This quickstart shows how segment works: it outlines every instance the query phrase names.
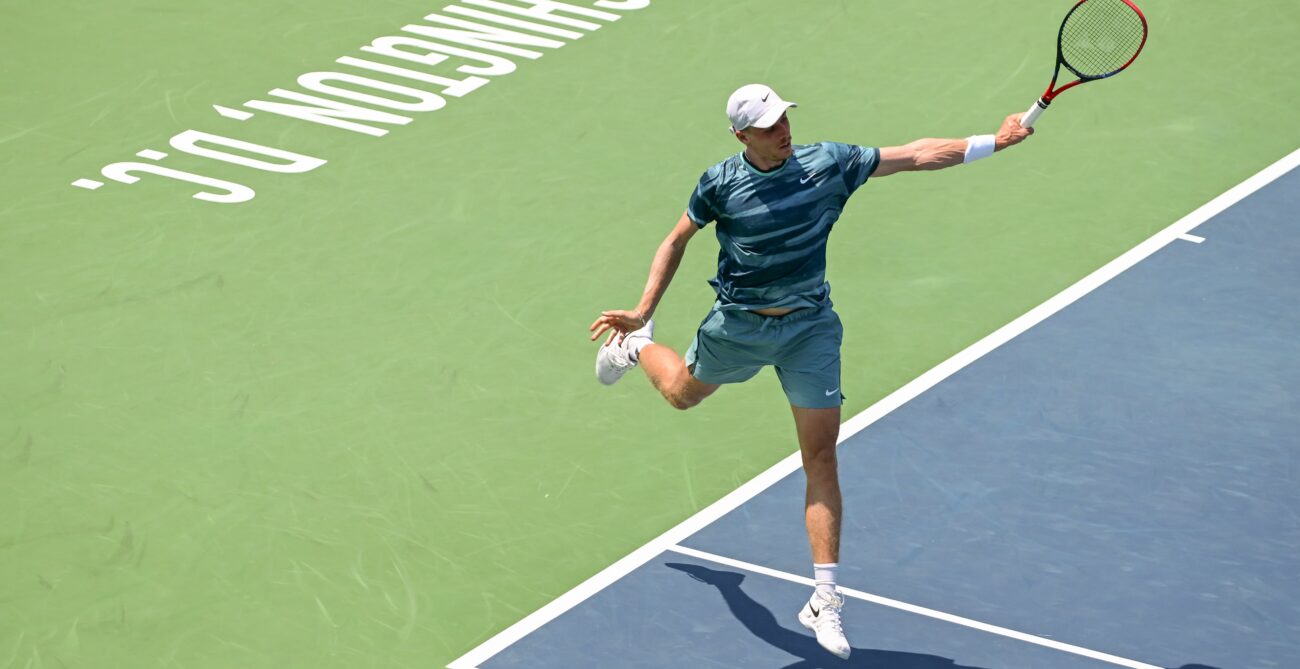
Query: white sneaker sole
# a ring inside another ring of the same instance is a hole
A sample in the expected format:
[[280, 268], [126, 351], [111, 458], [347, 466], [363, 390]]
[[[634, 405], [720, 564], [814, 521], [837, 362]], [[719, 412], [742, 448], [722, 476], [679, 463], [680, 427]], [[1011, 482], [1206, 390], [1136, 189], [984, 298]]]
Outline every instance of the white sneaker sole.
[[611, 364], [605, 364], [602, 355], [606, 352], [603, 350], [598, 352], [595, 368], [596, 377], [601, 384], [606, 385], [612, 385], [616, 383], [629, 371], [635, 367], [635, 364], [624, 367]]

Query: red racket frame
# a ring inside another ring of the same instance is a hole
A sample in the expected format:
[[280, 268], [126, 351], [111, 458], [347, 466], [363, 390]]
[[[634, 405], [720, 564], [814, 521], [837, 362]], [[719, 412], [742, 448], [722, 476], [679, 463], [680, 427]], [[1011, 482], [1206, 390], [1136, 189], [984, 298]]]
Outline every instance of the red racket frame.
[[[1069, 20], [1070, 16], [1089, 0], [1079, 0], [1067, 14], [1058, 33], [1058, 50], [1056, 68], [1046, 92], [1040, 97], [1044, 107], [1062, 92], [1081, 84], [1111, 77], [1128, 68], [1136, 59], [1143, 49], [1149, 35], [1149, 26], [1145, 15], [1132, 0], [1121, 0], [1137, 14], [1143, 24], [1143, 38], [1135, 54], [1123, 65], [1114, 71], [1104, 75], [1095, 77], [1082, 77], [1058, 89], [1054, 89], [1061, 67], [1065, 64], [1061, 48], [1061, 41], [1065, 26]], [[1067, 66], [1073, 74], [1079, 74]]]

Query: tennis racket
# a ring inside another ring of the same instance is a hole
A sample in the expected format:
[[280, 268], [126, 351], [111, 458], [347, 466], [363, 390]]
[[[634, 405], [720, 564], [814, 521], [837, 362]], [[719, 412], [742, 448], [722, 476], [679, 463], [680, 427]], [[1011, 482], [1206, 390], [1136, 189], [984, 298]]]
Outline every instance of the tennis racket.
[[[1029, 129], [1056, 97], [1063, 92], [1081, 84], [1111, 77], [1129, 67], [1136, 59], [1145, 44], [1148, 33], [1148, 24], [1141, 10], [1130, 0], [1079, 0], [1066, 15], [1059, 32], [1057, 60], [1052, 80], [1043, 96], [1022, 116], [1021, 125]], [[1062, 67], [1079, 78], [1074, 81], [1056, 89]]]

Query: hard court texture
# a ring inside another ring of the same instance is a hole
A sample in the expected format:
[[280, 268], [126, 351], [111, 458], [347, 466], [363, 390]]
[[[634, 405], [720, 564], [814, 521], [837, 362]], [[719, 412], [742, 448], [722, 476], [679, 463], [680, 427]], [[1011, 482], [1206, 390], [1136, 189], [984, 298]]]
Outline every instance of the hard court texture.
[[[5, 53], [0, 111], [0, 667], [440, 667], [794, 451], [793, 428], [773, 375], [723, 391], [693, 412], [675, 413], [638, 377], [607, 389], [595, 383], [586, 328], [600, 310], [634, 305], [654, 249], [680, 214], [700, 172], [740, 147], [725, 131], [722, 103], [735, 86], [762, 80], [802, 105], [792, 115], [795, 140], [891, 145], [922, 137], [992, 133], [1006, 114], [1024, 110], [1045, 86], [1063, 4], [942, 0], [924, 3], [658, 0], [537, 59], [513, 58], [518, 69], [378, 137], [260, 112], [246, 122], [219, 115], [321, 70], [445, 6], [441, 3], [72, 1], [0, 7]], [[1153, 39], [1131, 72], [1060, 97], [1026, 145], [971, 167], [867, 183], [832, 235], [829, 276], [846, 329], [844, 392], [849, 416], [1300, 145], [1294, 45], [1300, 6], [1287, 1], [1145, 0]], [[661, 340], [682, 350], [711, 301], [712, 239], [697, 237], [657, 317]], [[169, 140], [191, 129], [328, 161], [305, 174], [269, 173], [176, 150]], [[194, 200], [192, 184], [154, 177], [88, 190], [70, 185], [118, 162], [154, 163], [250, 186], [256, 198], [229, 206]], [[785, 558], [796, 571], [807, 558], [795, 543]]]

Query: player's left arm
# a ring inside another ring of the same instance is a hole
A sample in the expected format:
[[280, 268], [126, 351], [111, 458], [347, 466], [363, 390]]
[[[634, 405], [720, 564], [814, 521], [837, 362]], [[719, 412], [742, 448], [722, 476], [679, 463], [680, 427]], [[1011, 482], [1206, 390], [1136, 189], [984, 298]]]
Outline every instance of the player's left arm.
[[1020, 143], [1035, 131], [1031, 128], [1024, 128], [1020, 123], [1021, 113], [1016, 113], [1007, 117], [996, 135], [961, 139], [920, 139], [901, 146], [881, 147], [879, 163], [871, 177], [882, 177], [901, 172], [938, 170], [962, 164], [984, 156], [982, 152], [998, 151]]

